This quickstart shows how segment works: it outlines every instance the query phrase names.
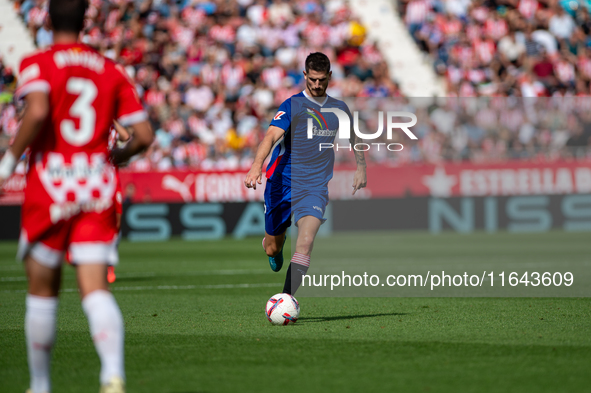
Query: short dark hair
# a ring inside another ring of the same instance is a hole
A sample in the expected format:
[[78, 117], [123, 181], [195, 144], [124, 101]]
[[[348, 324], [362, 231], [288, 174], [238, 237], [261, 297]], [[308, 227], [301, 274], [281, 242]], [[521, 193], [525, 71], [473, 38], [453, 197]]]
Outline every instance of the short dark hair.
[[305, 69], [307, 73], [312, 70], [319, 72], [326, 72], [326, 73], [330, 72], [331, 66], [329, 58], [324, 54], [319, 52], [315, 52], [310, 54], [306, 59], [305, 64]]
[[84, 19], [88, 4], [88, 0], [50, 0], [49, 7], [49, 14], [53, 28], [56, 31], [71, 32], [78, 33], [82, 31], [84, 27]]

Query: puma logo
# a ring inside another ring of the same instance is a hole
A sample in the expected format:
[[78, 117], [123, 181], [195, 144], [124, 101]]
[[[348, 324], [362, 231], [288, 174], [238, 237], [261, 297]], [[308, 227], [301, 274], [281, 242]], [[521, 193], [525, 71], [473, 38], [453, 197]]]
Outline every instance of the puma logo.
[[193, 183], [195, 178], [193, 174], [189, 174], [182, 182], [174, 176], [170, 175], [165, 175], [162, 180], [162, 188], [168, 190], [173, 191], [179, 193], [185, 202], [189, 202], [193, 201], [193, 197], [190, 190], [190, 187]]

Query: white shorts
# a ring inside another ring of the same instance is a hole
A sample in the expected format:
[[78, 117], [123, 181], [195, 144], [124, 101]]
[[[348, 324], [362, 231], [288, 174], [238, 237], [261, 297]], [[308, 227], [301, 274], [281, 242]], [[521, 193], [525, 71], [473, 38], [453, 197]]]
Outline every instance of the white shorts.
[[18, 260], [24, 260], [29, 255], [37, 262], [49, 268], [56, 268], [60, 266], [65, 256], [74, 265], [104, 263], [114, 266], [118, 264], [118, 248], [119, 236], [117, 235], [109, 242], [82, 242], [70, 243], [67, 250], [58, 250], [51, 247], [41, 241], [30, 243], [26, 235], [26, 231], [21, 231], [21, 235], [19, 241], [17, 256]]

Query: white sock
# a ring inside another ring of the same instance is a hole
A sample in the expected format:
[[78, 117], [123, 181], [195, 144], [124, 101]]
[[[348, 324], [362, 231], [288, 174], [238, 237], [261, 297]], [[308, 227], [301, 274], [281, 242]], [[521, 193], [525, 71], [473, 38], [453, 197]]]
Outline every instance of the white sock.
[[92, 337], [101, 362], [100, 380], [101, 384], [106, 384], [114, 377], [119, 377], [125, 380], [124, 369], [124, 332], [123, 319], [119, 308], [114, 297], [110, 292], [102, 290], [96, 290], [87, 295], [82, 301], [82, 306], [88, 320]]
[[30, 388], [33, 393], [41, 393], [50, 392], [51, 388], [50, 375], [50, 368], [51, 350], [55, 341], [56, 331], [56, 318], [58, 303], [58, 297], [41, 297], [28, 294], [26, 298], [25, 332], [26, 336], [28, 360], [31, 381]]

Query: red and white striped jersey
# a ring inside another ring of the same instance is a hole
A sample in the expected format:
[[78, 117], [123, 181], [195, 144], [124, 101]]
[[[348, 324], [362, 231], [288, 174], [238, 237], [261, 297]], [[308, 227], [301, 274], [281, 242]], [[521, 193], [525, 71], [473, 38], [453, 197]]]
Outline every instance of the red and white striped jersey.
[[206, 12], [200, 9], [195, 9], [191, 7], [185, 7], [181, 13], [181, 19], [186, 22], [188, 26], [194, 29], [200, 26], [204, 22], [206, 18]]
[[28, 23], [31, 24], [31, 23], [35, 25], [35, 26], [39, 26], [43, 25], [44, 22], [47, 15], [47, 10], [43, 8], [38, 7], [34, 7], [29, 11], [28, 16]]
[[481, 27], [477, 24], [469, 24], [466, 28], [466, 34], [467, 38], [471, 41], [481, 40], [483, 32]]
[[10, 106], [5, 107], [0, 116], [0, 125], [1, 123], [3, 133], [11, 137], [11, 138], [15, 136], [17, 132], [21, 122], [17, 119], [16, 108], [12, 105], [8, 105]]
[[473, 65], [474, 56], [475, 52], [473, 48], [469, 46], [455, 46], [451, 52], [454, 57], [458, 60], [462, 68], [471, 68]]
[[[177, 167], [181, 166], [185, 166], [187, 157], [186, 145], [182, 144], [173, 148], [171, 152], [171, 155]], [[162, 159], [162, 157], [154, 157], [153, 161], [158, 165], [158, 164]], [[181, 164], [182, 162], [182, 165], [178, 165]]]
[[414, 24], [419, 24], [425, 22], [430, 11], [431, 7], [430, 2], [425, 0], [411, 0], [408, 4], [406, 9], [405, 22], [407, 25]]
[[116, 187], [115, 169], [109, 162], [109, 151], [108, 146], [109, 132], [113, 119], [117, 119], [122, 126], [128, 126], [147, 120], [147, 115], [143, 109], [136, 91], [123, 68], [84, 44], [77, 43], [54, 45], [45, 50], [26, 57], [21, 61], [19, 84], [16, 91], [16, 97], [21, 98], [35, 92], [47, 93], [51, 113], [32, 143], [23, 210], [23, 228], [27, 228], [28, 239], [34, 239], [58, 221], [64, 219], [64, 210], [70, 203], [103, 206], [111, 206]]
[[565, 60], [558, 60], [554, 65], [555, 73], [558, 79], [563, 83], [570, 83], [574, 81], [575, 77], [575, 70], [573, 65], [569, 62]]
[[577, 69], [579, 73], [587, 78], [591, 78], [591, 60], [589, 57], [585, 56], [579, 56], [578, 60], [577, 61]]
[[463, 71], [460, 69], [454, 66], [449, 66], [446, 72], [446, 76], [450, 84], [455, 85], [456, 85], [463, 79], [464, 75]]
[[216, 41], [229, 44], [234, 42], [236, 34], [232, 26], [228, 25], [214, 25], [209, 31], [209, 36]]
[[183, 122], [181, 119], [177, 118], [178, 119], [170, 119], [165, 123], [166, 131], [167, 131], [172, 135], [177, 138], [182, 136], [183, 135], [185, 131], [185, 127]]
[[488, 65], [492, 60], [496, 51], [495, 43], [489, 39], [484, 40], [480, 40], [474, 41], [474, 49], [477, 54], [479, 59], [484, 65]]
[[347, 39], [349, 38], [351, 33], [350, 31], [350, 27], [348, 22], [343, 22], [329, 28], [329, 34], [328, 41], [331, 46], [336, 47], [341, 47], [345, 44]]
[[212, 63], [207, 63], [201, 68], [200, 75], [203, 83], [207, 85], [211, 85], [219, 81], [220, 77], [220, 68], [217, 66], [210, 64]]
[[276, 66], [271, 68], [266, 68], [262, 73], [261, 77], [263, 81], [267, 87], [274, 91], [278, 90], [281, 86], [285, 73], [282, 67]]
[[465, 81], [461, 84], [459, 91], [459, 96], [462, 97], [474, 97], [476, 96], [476, 92], [473, 86], [469, 82]]
[[222, 81], [227, 88], [231, 89], [235, 89], [239, 87], [243, 82], [246, 76], [243, 68], [239, 65], [228, 62], [222, 67], [221, 74]]
[[506, 21], [501, 19], [495, 20], [491, 18], [485, 22], [485, 34], [489, 37], [496, 41], [508, 34], [508, 27]]
[[107, 32], [108, 36], [109, 37], [111, 41], [116, 42], [120, 40], [123, 37], [124, 29], [122, 26], [116, 26], [111, 30]]
[[155, 89], [151, 89], [146, 92], [144, 99], [146, 103], [147, 104], [151, 106], [159, 106], [164, 104], [166, 99], [166, 94], [163, 92]]
[[442, 31], [446, 36], [450, 37], [454, 37], [459, 35], [463, 28], [463, 26], [460, 20], [456, 18], [455, 18], [445, 21], [442, 25]]
[[534, 16], [539, 7], [539, 4], [537, 0], [520, 0], [518, 5], [518, 9], [521, 14], [527, 19], [532, 19]]
[[472, 18], [481, 23], [484, 23], [488, 17], [489, 15], [489, 9], [483, 6], [481, 6], [473, 9], [472, 8], [471, 14]]
[[301, 46], [297, 48], [297, 54], [296, 56], [297, 60], [297, 64], [301, 66], [303, 68], [305, 64], [305, 61], [307, 57], [310, 53], [314, 52], [313, 48], [309, 46]]
[[185, 144], [186, 156], [188, 158], [189, 164], [194, 166], [199, 164], [201, 161], [207, 157], [207, 151], [206, 147], [195, 141]]
[[172, 37], [174, 41], [178, 43], [181, 47], [186, 49], [192, 44], [194, 37], [194, 33], [192, 29], [188, 28], [178, 25], [172, 31]]
[[92, 44], [96, 44], [100, 43], [103, 38], [103, 34], [101, 30], [98, 26], [94, 26], [88, 33], [88, 37], [89, 37]]
[[377, 64], [383, 61], [383, 58], [381, 52], [376, 48], [372, 45], [366, 44], [361, 47], [361, 52], [364, 59], [365, 60], [370, 64]]
[[195, 115], [192, 115], [188, 118], [187, 123], [190, 131], [192, 135], [196, 136], [200, 136], [199, 135], [201, 131], [202, 130], [207, 128], [207, 122], [202, 118]]
[[467, 71], [466, 74], [465, 78], [471, 82], [475, 84], [479, 84], [485, 82], [487, 79], [486, 73], [484, 70], [480, 69], [472, 68]]
[[315, 24], [309, 23], [303, 31], [302, 34], [307, 39], [310, 44], [315, 47], [321, 47], [325, 45], [330, 37], [330, 26], [323, 24]]
[[119, 9], [115, 9], [111, 11], [110, 11], [106, 19], [104, 26], [105, 31], [109, 32], [113, 30], [117, 25], [120, 18], [120, 14]]

